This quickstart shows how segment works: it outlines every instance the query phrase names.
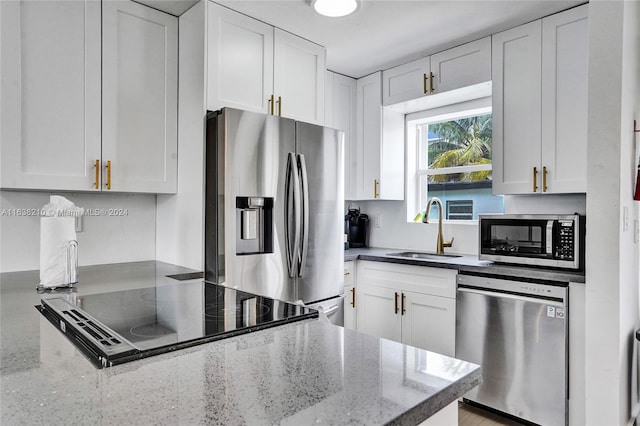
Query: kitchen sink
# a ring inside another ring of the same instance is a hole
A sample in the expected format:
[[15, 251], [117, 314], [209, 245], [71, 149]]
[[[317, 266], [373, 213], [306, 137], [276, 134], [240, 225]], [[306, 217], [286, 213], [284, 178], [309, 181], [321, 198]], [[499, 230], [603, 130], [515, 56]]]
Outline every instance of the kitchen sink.
[[399, 257], [411, 259], [437, 260], [439, 260], [450, 258], [457, 258], [462, 257], [461, 255], [447, 254], [443, 253], [443, 254], [432, 253], [418, 252], [406, 251], [408, 252], [387, 253], [387, 256]]

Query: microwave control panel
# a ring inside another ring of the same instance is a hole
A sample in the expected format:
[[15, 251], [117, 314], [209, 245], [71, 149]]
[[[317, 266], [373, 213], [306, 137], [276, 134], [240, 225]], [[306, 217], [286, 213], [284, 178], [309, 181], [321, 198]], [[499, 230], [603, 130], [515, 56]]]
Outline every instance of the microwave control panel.
[[557, 238], [555, 250], [555, 258], [565, 260], [573, 260], [575, 255], [574, 250], [575, 245], [574, 242], [575, 231], [574, 226], [574, 221], [568, 220], [559, 220], [558, 223]]

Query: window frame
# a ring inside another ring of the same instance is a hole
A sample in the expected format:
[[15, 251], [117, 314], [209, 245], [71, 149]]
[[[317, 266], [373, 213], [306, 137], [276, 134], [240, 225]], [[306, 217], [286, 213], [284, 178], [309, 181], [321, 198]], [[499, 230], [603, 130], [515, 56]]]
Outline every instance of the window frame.
[[[426, 124], [491, 113], [492, 109], [491, 96], [479, 98], [408, 114], [405, 118], [405, 127], [407, 147], [406, 175], [407, 189], [407, 221], [415, 221], [416, 213], [424, 210], [427, 200], [427, 176], [438, 174], [449, 174], [473, 171], [492, 170], [492, 164], [487, 164], [433, 169], [423, 168], [419, 165], [427, 163], [421, 161], [426, 154], [426, 144], [421, 144], [419, 137], [419, 126]], [[449, 220], [456, 223], [477, 223], [477, 220]]]

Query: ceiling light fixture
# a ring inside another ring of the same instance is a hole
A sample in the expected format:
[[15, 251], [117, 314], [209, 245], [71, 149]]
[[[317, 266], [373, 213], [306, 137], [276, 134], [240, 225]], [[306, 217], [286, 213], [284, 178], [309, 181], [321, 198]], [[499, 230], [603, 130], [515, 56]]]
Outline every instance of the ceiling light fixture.
[[340, 17], [348, 15], [354, 12], [358, 7], [359, 2], [356, 0], [312, 0], [312, 5], [315, 11], [320, 14], [329, 17]]

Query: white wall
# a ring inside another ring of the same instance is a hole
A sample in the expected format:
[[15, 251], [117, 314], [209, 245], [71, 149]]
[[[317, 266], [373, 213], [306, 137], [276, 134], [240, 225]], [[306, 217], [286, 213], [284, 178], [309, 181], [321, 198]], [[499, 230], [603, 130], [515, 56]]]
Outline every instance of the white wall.
[[[377, 200], [356, 202], [361, 206], [361, 212], [370, 214], [370, 246], [375, 247], [396, 248], [429, 251], [435, 251], [438, 228], [437, 222], [428, 224], [407, 222], [407, 209], [405, 201], [386, 201]], [[585, 194], [559, 195], [505, 196], [505, 213], [550, 214], [571, 214], [576, 212], [582, 214], [586, 213]], [[453, 236], [454, 240], [453, 247], [445, 249], [446, 252], [473, 255], [478, 255], [478, 228], [476, 223], [445, 222], [443, 226], [444, 239], [448, 242]], [[374, 215], [380, 215], [380, 228], [374, 228]]]
[[[156, 203], [156, 195], [98, 193], [100, 194], [56, 193], [67, 198], [78, 206], [88, 209], [127, 209], [126, 216], [105, 216], [83, 217], [83, 231], [77, 234], [79, 262], [81, 266], [86, 265], [140, 261], [155, 259]], [[15, 216], [5, 215], [0, 217], [0, 272], [39, 269], [40, 225], [39, 216]], [[50, 193], [40, 192], [0, 191], [0, 209], [39, 209], [49, 202]]]
[[[633, 237], [633, 220], [638, 218], [638, 205], [632, 201], [635, 143], [633, 129], [633, 118], [640, 119], [640, 89], [638, 81], [640, 74], [640, 2], [604, 1], [590, 1], [589, 14], [589, 100], [587, 214], [586, 277], [586, 417], [588, 425], [631, 424], [637, 411], [637, 375], [633, 333], [639, 326], [639, 251]], [[629, 220], [629, 227], [625, 223], [625, 209]]]
[[204, 55], [205, 50], [204, 3], [200, 2], [185, 13], [179, 19], [179, 52], [178, 167], [178, 193], [174, 195], [158, 195], [156, 256], [158, 260], [199, 270], [203, 270], [204, 235], [203, 237], [204, 213], [203, 193], [204, 159], [205, 94]]

